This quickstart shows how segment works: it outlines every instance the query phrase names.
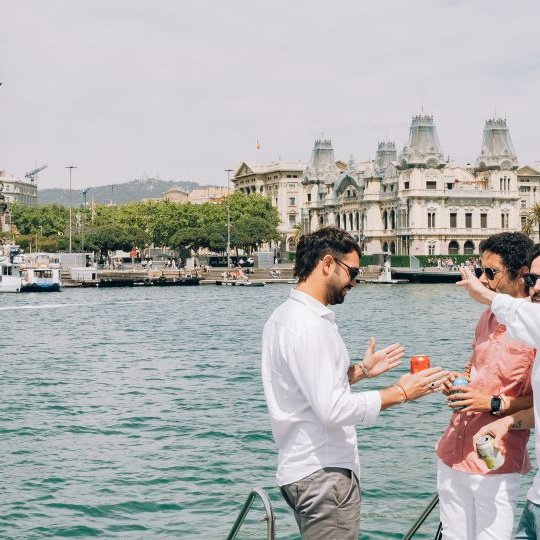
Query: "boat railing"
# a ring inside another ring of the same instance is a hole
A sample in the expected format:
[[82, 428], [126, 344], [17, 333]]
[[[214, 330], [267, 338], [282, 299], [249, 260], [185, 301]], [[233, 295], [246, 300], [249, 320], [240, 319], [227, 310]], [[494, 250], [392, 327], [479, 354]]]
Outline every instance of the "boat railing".
[[[263, 521], [267, 521], [267, 540], [275, 540], [275, 514], [270, 500], [266, 492], [261, 488], [256, 487], [250, 492], [226, 540], [234, 540], [246, 518], [256, 498], [260, 498], [264, 506], [265, 514]], [[403, 540], [411, 540], [421, 527], [439, 502], [439, 498], [436, 494], [403, 538]], [[442, 540], [442, 525], [440, 522], [433, 540]]]
[[[439, 501], [438, 495], [435, 495], [413, 525], [406, 534], [403, 538], [403, 540], [411, 540], [434, 509], [437, 505]], [[440, 522], [434, 539], [435, 540], [441, 540], [442, 536], [442, 526]]]
[[267, 522], [267, 540], [275, 540], [275, 514], [270, 500], [266, 492], [261, 488], [256, 487], [252, 489], [247, 498], [226, 540], [234, 540], [236, 537], [244, 521], [254, 502], [257, 497], [261, 499], [264, 506], [265, 514], [263, 520]]

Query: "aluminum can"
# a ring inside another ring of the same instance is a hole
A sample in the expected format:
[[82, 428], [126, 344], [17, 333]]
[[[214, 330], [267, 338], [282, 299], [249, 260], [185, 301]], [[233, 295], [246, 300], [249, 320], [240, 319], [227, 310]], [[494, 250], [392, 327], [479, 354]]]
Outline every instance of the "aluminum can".
[[[462, 387], [466, 387], [469, 385], [469, 381], [464, 377], [458, 377], [453, 381], [452, 386]], [[453, 409], [453, 412], [456, 413], [460, 411], [465, 408], [465, 406]], [[455, 394], [459, 392], [459, 390], [455, 390], [451, 392], [451, 394]]]
[[484, 461], [489, 470], [493, 470], [497, 469], [504, 464], [504, 456], [500, 453], [498, 449], [494, 447], [493, 441], [494, 441], [493, 437], [489, 435], [486, 435], [479, 438], [476, 443], [477, 451]]
[[411, 375], [418, 372], [430, 368], [430, 357], [424, 354], [420, 355], [412, 356], [410, 362], [410, 369]]

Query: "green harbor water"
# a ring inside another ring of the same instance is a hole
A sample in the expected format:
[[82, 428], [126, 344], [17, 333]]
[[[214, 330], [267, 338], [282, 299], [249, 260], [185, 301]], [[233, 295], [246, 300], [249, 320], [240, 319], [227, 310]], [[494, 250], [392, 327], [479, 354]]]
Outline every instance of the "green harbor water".
[[[276, 456], [260, 380], [260, 337], [264, 322], [274, 308], [287, 297], [290, 286], [274, 285], [262, 288], [190, 287], [111, 289], [67, 289], [60, 293], [1, 295], [2, 328], [0, 378], [0, 539], [83, 538], [162, 539], [173, 538], [224, 539], [251, 487], [262, 486], [275, 503], [278, 539], [297, 539], [296, 526], [274, 483]], [[434, 494], [436, 462], [433, 447], [451, 415], [441, 395], [436, 395], [383, 412], [376, 427], [358, 429], [362, 471], [362, 539], [401, 538]], [[427, 353], [434, 364], [457, 369], [467, 361], [476, 321], [483, 308], [473, 303], [454, 285], [358, 286], [336, 310], [339, 326], [353, 358], [360, 358], [372, 334], [382, 346], [400, 340], [410, 354]], [[265, 538], [261, 506], [257, 505], [240, 538]], [[393, 373], [357, 386], [360, 390], [388, 385], [408, 368], [405, 364]], [[436, 526], [435, 514], [417, 538], [433, 538]], [[529, 474], [522, 488], [522, 501], [532, 478]]]

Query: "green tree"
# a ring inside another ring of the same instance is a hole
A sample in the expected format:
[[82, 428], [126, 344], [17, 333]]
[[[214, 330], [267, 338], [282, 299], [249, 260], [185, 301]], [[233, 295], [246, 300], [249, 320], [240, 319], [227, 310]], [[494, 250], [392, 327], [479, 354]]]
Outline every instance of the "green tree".
[[254, 249], [256, 249], [262, 244], [274, 240], [279, 240], [280, 236], [276, 227], [260, 216], [245, 215], [235, 221], [232, 230], [231, 239], [231, 243], [234, 247], [243, 249], [249, 253]]
[[126, 227], [119, 225], [103, 225], [103, 226], [91, 228], [85, 235], [85, 245], [95, 251], [105, 254], [109, 251], [120, 250], [129, 251], [133, 245], [137, 245], [139, 240], [138, 235], [141, 232], [137, 230], [131, 230]]
[[69, 209], [55, 204], [45, 205], [30, 206], [19, 204], [13, 204], [11, 208], [12, 216], [12, 221], [22, 235], [35, 234], [39, 234], [43, 236], [50, 236], [67, 232], [69, 221]]
[[529, 212], [526, 219], [525, 223], [523, 227], [523, 232], [529, 235], [532, 235], [534, 228], [538, 226], [538, 231], [540, 236], [540, 203], [534, 203]]

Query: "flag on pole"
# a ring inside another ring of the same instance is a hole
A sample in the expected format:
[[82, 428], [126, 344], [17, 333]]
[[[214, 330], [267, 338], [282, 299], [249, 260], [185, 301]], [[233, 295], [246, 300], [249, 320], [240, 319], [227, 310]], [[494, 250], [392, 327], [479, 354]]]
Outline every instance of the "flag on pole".
[[260, 150], [261, 145], [259, 139], [256, 139], [256, 149], [259, 150]]

